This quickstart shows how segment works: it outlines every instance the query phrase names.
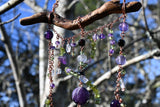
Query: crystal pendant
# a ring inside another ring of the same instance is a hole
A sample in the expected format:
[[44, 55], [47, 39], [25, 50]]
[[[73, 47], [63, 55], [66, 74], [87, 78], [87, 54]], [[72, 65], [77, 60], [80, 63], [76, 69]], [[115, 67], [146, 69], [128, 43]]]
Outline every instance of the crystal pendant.
[[116, 63], [119, 65], [124, 65], [126, 63], [126, 59], [123, 55], [119, 55], [116, 59]]
[[69, 53], [71, 52], [71, 48], [70, 44], [67, 44], [66, 47], [66, 52]]
[[120, 105], [119, 101], [114, 99], [111, 103], [110, 106], [111, 107], [120, 107]]
[[121, 79], [120, 78], [120, 83], [121, 91], [125, 91], [125, 85], [123, 80]]
[[80, 75], [79, 80], [83, 83], [87, 83], [89, 81], [84, 75]]
[[122, 22], [121, 24], [120, 22], [119, 29], [122, 31], [127, 31], [129, 28], [128, 24], [126, 22]]
[[59, 68], [57, 68], [56, 73], [57, 74], [61, 74], [62, 72], [63, 71]]
[[98, 40], [98, 35], [96, 34], [95, 33], [92, 37], [92, 38], [94, 41]]
[[87, 57], [83, 54], [81, 55], [80, 55], [77, 57], [77, 61], [80, 62], [86, 63], [85, 62], [87, 61]]

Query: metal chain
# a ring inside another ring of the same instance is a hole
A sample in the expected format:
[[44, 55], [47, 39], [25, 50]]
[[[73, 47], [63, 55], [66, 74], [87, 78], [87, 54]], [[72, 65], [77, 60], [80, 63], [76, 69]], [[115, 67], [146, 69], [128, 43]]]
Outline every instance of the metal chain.
[[56, 0], [56, 1], [53, 5], [52, 11], [53, 11], [54, 14], [56, 8], [57, 8], [59, 4], [58, 5], [59, 1], [60, 0]]

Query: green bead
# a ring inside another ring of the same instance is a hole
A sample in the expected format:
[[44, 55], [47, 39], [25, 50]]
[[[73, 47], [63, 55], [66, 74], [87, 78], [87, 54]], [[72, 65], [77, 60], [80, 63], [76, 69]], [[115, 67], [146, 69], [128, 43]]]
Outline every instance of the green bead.
[[95, 98], [100, 98], [100, 94], [95, 94]]
[[50, 75], [48, 72], [47, 76], [49, 77]]
[[111, 49], [114, 49], [116, 47], [112, 45], [111, 44]]
[[113, 30], [111, 29], [110, 28], [109, 33], [113, 33]]
[[75, 56], [75, 52], [72, 52], [71, 55], [74, 56]]
[[65, 50], [62, 46], [60, 49], [60, 56], [63, 56], [64, 52], [65, 54]]
[[54, 59], [54, 57], [51, 57], [52, 62]]
[[50, 104], [50, 100], [48, 99], [46, 99], [45, 104], [49, 105]]
[[121, 107], [125, 107], [125, 106], [122, 102], [120, 105]]
[[114, 38], [110, 37], [109, 36], [109, 40], [112, 40]]

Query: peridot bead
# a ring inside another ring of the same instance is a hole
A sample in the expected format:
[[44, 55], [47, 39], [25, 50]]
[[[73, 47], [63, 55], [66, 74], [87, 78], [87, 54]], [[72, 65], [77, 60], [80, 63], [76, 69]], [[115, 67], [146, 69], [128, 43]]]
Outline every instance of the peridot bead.
[[113, 33], [113, 29], [112, 31], [110, 28], [109, 33]]
[[46, 99], [45, 104], [49, 105], [50, 104], [50, 100], [48, 99]]

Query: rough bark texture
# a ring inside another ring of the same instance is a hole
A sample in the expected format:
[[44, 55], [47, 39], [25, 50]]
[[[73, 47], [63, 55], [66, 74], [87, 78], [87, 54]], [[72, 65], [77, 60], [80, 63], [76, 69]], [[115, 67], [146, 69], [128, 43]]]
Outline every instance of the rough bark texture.
[[[57, 14], [52, 12], [41, 12], [43, 13], [39, 13], [32, 16], [21, 19], [20, 22], [23, 25], [29, 25], [37, 23], [51, 23], [57, 26], [70, 30], [78, 29], [79, 28], [77, 23], [77, 19], [73, 20], [69, 20], [65, 18], [64, 18]], [[122, 8], [122, 4], [116, 2], [110, 1], [104, 4], [99, 8], [86, 15], [83, 17], [81, 17], [81, 23], [82, 27], [84, 27], [99, 19], [100, 19], [111, 14], [118, 13], [123, 13]], [[126, 13], [133, 12], [134, 12], [138, 11], [141, 7], [142, 6], [140, 2], [130, 2], [126, 4]]]

